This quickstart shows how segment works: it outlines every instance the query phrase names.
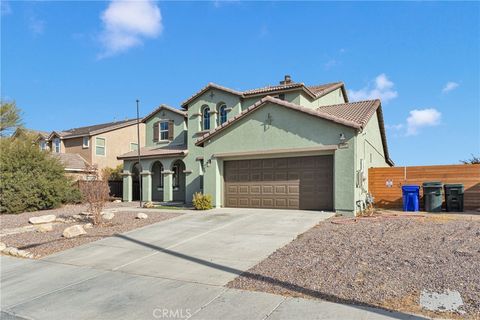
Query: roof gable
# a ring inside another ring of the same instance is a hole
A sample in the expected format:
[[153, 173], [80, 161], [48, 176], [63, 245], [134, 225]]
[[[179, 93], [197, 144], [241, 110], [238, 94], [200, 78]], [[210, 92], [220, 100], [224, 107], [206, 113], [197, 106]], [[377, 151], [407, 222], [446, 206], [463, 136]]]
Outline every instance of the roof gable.
[[180, 115], [184, 117], [187, 117], [187, 112], [175, 108], [164, 104], [161, 105], [149, 114], [140, 121], [144, 123], [153, 117], [159, 112], [163, 110], [173, 112]]
[[184, 109], [188, 108], [188, 105], [206, 92], [211, 89], [216, 89], [222, 91], [238, 96], [242, 97], [243, 93], [239, 91], [234, 90], [214, 83], [209, 83], [199, 91], [184, 101], [181, 105]]

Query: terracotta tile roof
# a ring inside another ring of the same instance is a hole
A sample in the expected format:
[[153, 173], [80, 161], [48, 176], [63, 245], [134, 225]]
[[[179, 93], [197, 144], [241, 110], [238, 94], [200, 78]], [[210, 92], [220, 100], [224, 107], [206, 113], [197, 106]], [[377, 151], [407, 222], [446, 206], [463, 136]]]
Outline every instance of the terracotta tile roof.
[[152, 117], [158, 112], [162, 110], [162, 109], [170, 111], [181, 115], [185, 117], [187, 117], [187, 112], [182, 110], [177, 109], [173, 107], [169, 106], [165, 104], [163, 104], [161, 105], [149, 114], [142, 119], [141, 122], [145, 122]]
[[338, 82], [320, 85], [312, 86], [307, 86], [303, 83], [292, 82], [290, 83], [251, 89], [242, 92], [225, 87], [212, 83], [210, 83], [199, 91], [190, 97], [181, 104], [183, 108], [187, 108], [189, 103], [193, 101], [198, 97], [207, 91], [211, 88], [220, 90], [231, 93], [240, 97], [249, 97], [257, 95], [261, 95], [289, 90], [294, 89], [302, 89], [310, 96], [314, 99], [318, 98], [338, 88], [342, 88], [343, 94], [345, 98], [348, 102], [347, 94], [345, 90], [343, 82]]
[[195, 144], [200, 147], [205, 141], [214, 136], [237, 121], [245, 117], [250, 113], [269, 102], [317, 117], [332, 121], [359, 130], [363, 129], [374, 113], [378, 110], [380, 129], [385, 152], [385, 156], [388, 162], [393, 166], [393, 162], [389, 157], [383, 120], [383, 115], [381, 109], [380, 100], [374, 100], [328, 106], [321, 107], [317, 109], [308, 108], [268, 96], [266, 96], [226, 122], [200, 137]]
[[[179, 156], [183, 156], [187, 154], [188, 150], [186, 145], [170, 145], [172, 146], [152, 147], [144, 147], [140, 148], [140, 157], [164, 157]], [[118, 160], [131, 158], [135, 159], [138, 155], [137, 149], [121, 155], [117, 157]]]
[[88, 171], [88, 163], [83, 157], [78, 154], [72, 153], [53, 153], [52, 151], [51, 155], [59, 160], [65, 166], [65, 170], [70, 171], [68, 170], [75, 171]]
[[323, 106], [316, 109], [318, 112], [326, 114], [342, 119], [353, 122], [357, 124], [363, 128], [380, 105], [380, 100], [376, 99], [377, 100], [371, 100], [348, 103], [333, 105]]

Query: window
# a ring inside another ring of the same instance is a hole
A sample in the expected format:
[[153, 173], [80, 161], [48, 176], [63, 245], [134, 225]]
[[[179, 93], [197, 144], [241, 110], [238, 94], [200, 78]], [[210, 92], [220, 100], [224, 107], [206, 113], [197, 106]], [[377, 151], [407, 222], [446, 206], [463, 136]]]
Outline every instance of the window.
[[172, 169], [173, 173], [173, 188], [178, 188], [180, 184], [180, 177], [179, 170], [180, 168], [178, 164], [175, 164]]
[[225, 104], [224, 104], [220, 106], [219, 111], [219, 126], [227, 121], [227, 108]]
[[89, 137], [83, 137], [83, 148], [88, 148], [89, 146]]
[[138, 150], [138, 144], [136, 143], [130, 143], [130, 151]]
[[161, 141], [165, 141], [169, 139], [169, 122], [167, 121], [163, 121], [165, 122], [160, 122], [159, 127], [159, 140]]
[[106, 154], [106, 143], [105, 138], [101, 138], [97, 137], [96, 140], [95, 147], [96, 147], [95, 151], [96, 155], [103, 156], [107, 155]]
[[210, 108], [206, 107], [203, 111], [203, 130], [210, 130]]
[[283, 93], [281, 94], [279, 94], [278, 97], [280, 100], [285, 100], [285, 94]]
[[46, 141], [42, 140], [39, 145], [40, 146], [40, 150], [46, 150]]
[[61, 149], [61, 142], [59, 138], [55, 138], [54, 141], [54, 152], [56, 153], [60, 153]]

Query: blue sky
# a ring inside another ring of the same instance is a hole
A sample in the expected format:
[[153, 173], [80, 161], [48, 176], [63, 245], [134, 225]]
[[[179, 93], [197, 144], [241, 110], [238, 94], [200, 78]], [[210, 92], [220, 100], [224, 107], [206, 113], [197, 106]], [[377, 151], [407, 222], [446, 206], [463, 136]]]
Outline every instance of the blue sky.
[[390, 154], [397, 165], [419, 165], [456, 163], [472, 154], [480, 154], [480, 41], [480, 4], [476, 2], [364, 2], [149, 2], [131, 7], [106, 1], [102, 2], [24, 2], [2, 2], [1, 27], [1, 95], [3, 99], [14, 99], [24, 112], [24, 121], [27, 127], [42, 130], [63, 129], [122, 119], [135, 116], [135, 98], [141, 99], [141, 113], [145, 115], [162, 103], [176, 106], [207, 83], [213, 82], [241, 90], [277, 83], [287, 73], [295, 80], [311, 85], [344, 80], [351, 97], [357, 99], [382, 97]]

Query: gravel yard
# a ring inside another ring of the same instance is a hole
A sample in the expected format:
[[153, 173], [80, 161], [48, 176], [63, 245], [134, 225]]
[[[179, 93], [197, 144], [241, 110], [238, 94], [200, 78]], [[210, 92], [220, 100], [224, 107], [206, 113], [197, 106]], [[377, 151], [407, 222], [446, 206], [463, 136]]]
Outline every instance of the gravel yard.
[[[115, 217], [111, 220], [105, 221], [100, 225], [85, 230], [88, 234], [68, 239], [62, 237], [63, 230], [70, 226], [78, 224], [83, 225], [89, 222], [89, 218], [85, 217], [81, 220], [65, 223], [53, 223], [53, 231], [45, 232], [33, 231], [1, 236], [0, 241], [4, 243], [9, 247], [13, 247], [33, 253], [37, 257], [42, 257], [56, 252], [61, 251], [80, 245], [134, 229], [158, 222], [181, 215], [182, 213], [175, 210], [165, 210], [161, 211], [153, 210], [142, 210], [148, 215], [148, 219], [137, 219], [135, 218], [139, 211], [128, 211], [128, 208], [114, 213]], [[2, 233], [9, 229], [26, 226], [30, 225], [28, 221], [30, 217], [53, 214], [60, 218], [67, 219], [86, 211], [89, 207], [86, 205], [67, 205], [63, 207], [56, 209], [31, 212], [26, 212], [19, 214], [0, 215], [0, 224]], [[139, 205], [135, 203], [109, 203], [105, 209], [108, 210], [129, 207], [133, 208]]]
[[[278, 250], [266, 259], [227, 285], [234, 288], [269, 292], [284, 295], [326, 299], [333, 301], [383, 307], [389, 309], [421, 313], [431, 316], [480, 318], [480, 216], [426, 215], [422, 217], [402, 218], [393, 216], [382, 218], [368, 218], [336, 224], [345, 220], [335, 218], [321, 223], [303, 234], [286, 246]], [[445, 290], [456, 290], [460, 292], [464, 305], [461, 309], [464, 314], [447, 314], [424, 312], [419, 305], [419, 296], [423, 289], [441, 293]]]

